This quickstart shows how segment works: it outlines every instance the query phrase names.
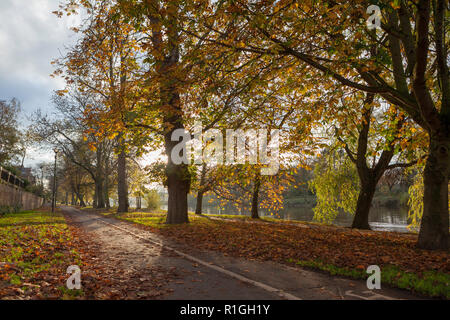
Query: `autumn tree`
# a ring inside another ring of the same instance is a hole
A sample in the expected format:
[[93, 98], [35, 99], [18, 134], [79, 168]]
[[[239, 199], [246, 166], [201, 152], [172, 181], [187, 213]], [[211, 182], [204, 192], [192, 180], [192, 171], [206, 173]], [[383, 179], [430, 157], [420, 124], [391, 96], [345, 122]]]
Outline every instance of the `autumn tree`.
[[[355, 210], [355, 215], [352, 228], [370, 229], [368, 219], [373, 197], [379, 181], [386, 171], [413, 166], [417, 161], [417, 153], [413, 151], [425, 144], [423, 131], [412, 123], [406, 116], [394, 106], [386, 104], [383, 100], [377, 99], [373, 94], [356, 93], [348, 94], [341, 99], [341, 104], [336, 108], [331, 107], [325, 117], [333, 119], [335, 135], [348, 157], [354, 164], [358, 173], [360, 190]], [[356, 102], [356, 106], [351, 105]]]
[[203, 199], [206, 194], [210, 191], [214, 184], [214, 179], [213, 168], [205, 162], [197, 167], [196, 168], [195, 173], [192, 180], [192, 191], [196, 191], [196, 205], [195, 214], [200, 215], [202, 214]]
[[16, 99], [12, 99], [8, 102], [0, 99], [0, 121], [2, 128], [0, 135], [0, 164], [5, 164], [7, 162], [16, 158], [19, 147], [20, 137], [20, 133], [18, 130], [18, 116], [20, 112], [20, 102]]
[[[219, 122], [234, 113], [236, 105], [243, 102], [241, 95], [251, 90], [262, 77], [262, 73], [270, 73], [267, 68], [255, 67], [252, 61], [240, 66], [240, 54], [217, 51], [192, 35], [193, 30], [201, 30], [203, 16], [211, 11], [211, 3], [207, 1], [189, 2], [148, 0], [143, 2], [119, 1], [122, 9], [140, 31], [148, 37], [141, 44], [147, 53], [146, 64], [148, 68], [143, 88], [147, 93], [146, 102], [136, 114], [142, 121], [134, 126], [153, 130], [163, 137], [165, 151], [168, 158], [165, 182], [169, 195], [167, 223], [182, 223], [188, 221], [187, 210], [187, 198], [191, 185], [191, 174], [187, 163], [176, 164], [172, 158], [172, 151], [179, 141], [171, 141], [175, 130], [192, 129], [195, 121], [200, 121], [206, 129], [219, 126]], [[243, 74], [247, 72], [251, 75], [243, 80], [235, 73]]]
[[148, 175], [139, 163], [134, 158], [127, 164], [127, 170], [129, 173], [127, 185], [128, 184], [130, 188], [130, 194], [134, 196], [136, 204], [136, 209], [142, 209], [142, 200], [148, 191], [146, 187], [149, 181]]
[[94, 184], [93, 181], [87, 172], [80, 167], [73, 164], [70, 160], [65, 163], [64, 171], [66, 174], [66, 178], [70, 188], [71, 196], [71, 205], [78, 205], [82, 207], [86, 207], [86, 200], [88, 196], [92, 192]]
[[[120, 115], [127, 134], [132, 136], [130, 144], [139, 144], [144, 145], [156, 135], [162, 138], [168, 158], [165, 183], [169, 191], [169, 205], [167, 223], [187, 222], [187, 195], [192, 180], [186, 163], [179, 164], [172, 162], [172, 150], [178, 142], [171, 139], [175, 130], [190, 128], [193, 120], [200, 120], [205, 127], [213, 127], [224, 117], [233, 113], [236, 101], [244, 91], [259, 83], [262, 73], [271, 73], [266, 64], [254, 59], [244, 64], [240, 63], [241, 53], [234, 52], [230, 54], [215, 50], [210, 46], [205, 46], [205, 42], [191, 35], [193, 30], [199, 30], [203, 22], [202, 17], [211, 10], [211, 4], [207, 1], [192, 2], [164, 1], [118, 1], [121, 9], [120, 13], [116, 12], [115, 2], [110, 6], [100, 1], [75, 1], [95, 14], [93, 20], [104, 21], [104, 7], [111, 7], [114, 12], [110, 25], [120, 27], [115, 32], [120, 33], [122, 29], [139, 34], [139, 47], [147, 55], [138, 61], [144, 69], [145, 78], [141, 78], [132, 96], [139, 92], [142, 99], [133, 100], [132, 106], [127, 103], [116, 103], [112, 109], [113, 103], [103, 103], [107, 107], [94, 112], [93, 121], [98, 129], [109, 132], [114, 132], [110, 125]], [[112, 47], [96, 41], [96, 45], [87, 48], [83, 47], [73, 58], [68, 60], [69, 64], [64, 72], [69, 74], [68, 81], [80, 81], [80, 72], [91, 83], [99, 78], [106, 84], [111, 83], [111, 78], [97, 72], [87, 72], [92, 66], [97, 67], [81, 56], [107, 62], [106, 57], [113, 55], [110, 51], [100, 52], [109, 54], [98, 54], [99, 49]], [[85, 34], [96, 33], [97, 28], [96, 24], [88, 24]], [[100, 39], [108, 38], [104, 31], [108, 24], [102, 23]], [[75, 2], [71, 1], [60, 11], [72, 12], [71, 6]], [[101, 70], [111, 70], [106, 63], [101, 63]], [[83, 86], [98, 90], [98, 83]], [[134, 53], [139, 49], [134, 45], [128, 47]], [[244, 79], [234, 74], [251, 74]], [[203, 28], [206, 37], [208, 31]], [[134, 31], [127, 28], [133, 27]]]
[[60, 16], [84, 12], [87, 16], [82, 25], [73, 29], [80, 37], [78, 43], [63, 57], [54, 61], [56, 68], [55, 75], [62, 76], [70, 86], [74, 84], [84, 93], [93, 93], [99, 95], [102, 103], [85, 110], [84, 119], [90, 130], [98, 132], [100, 137], [116, 138], [118, 159], [116, 165], [118, 176], [117, 190], [118, 198], [118, 212], [127, 212], [129, 207], [127, 179], [127, 155], [130, 150], [129, 146], [134, 145], [139, 147], [146, 143], [145, 135], [140, 131], [127, 129], [134, 126], [134, 110], [142, 95], [142, 91], [138, 84], [142, 79], [142, 67], [138, 62], [141, 52], [138, 43], [138, 33], [131, 25], [127, 23], [116, 1], [66, 1], [55, 14]]
[[358, 196], [360, 188], [360, 181], [358, 178], [358, 173], [355, 166], [345, 153], [336, 143], [322, 153], [324, 153], [318, 160], [314, 169], [314, 176], [308, 183], [310, 190], [316, 195], [317, 201], [316, 205], [313, 209], [314, 215], [314, 220], [331, 224], [336, 218], [341, 210], [350, 214], [354, 214], [357, 206]]
[[94, 182], [95, 186], [95, 192], [94, 201], [95, 207], [102, 208], [106, 207], [106, 189], [105, 171], [114, 151], [114, 141], [105, 139], [94, 134], [84, 135], [88, 128], [84, 122], [82, 117], [84, 110], [88, 105], [98, 103], [93, 96], [81, 95], [76, 89], [65, 96], [54, 94], [53, 101], [56, 111], [52, 117], [51, 117], [39, 111], [34, 114], [33, 119], [33, 137], [37, 142], [50, 147], [59, 149], [63, 153], [65, 157], [88, 173]]
[[59, 174], [57, 179], [58, 183], [58, 188], [64, 195], [64, 203], [69, 204], [75, 205], [79, 205], [82, 207], [86, 207], [86, 199], [89, 194], [93, 193], [94, 187], [93, 181], [89, 175], [84, 169], [70, 161], [71, 160], [64, 156], [60, 161], [60, 167]]
[[[232, 12], [234, 21], [230, 23], [237, 27], [227, 34], [228, 38], [224, 41], [223, 29], [215, 30], [215, 37], [211, 37], [210, 41], [228, 47], [238, 48], [242, 51], [296, 58], [300, 64], [305, 64], [324, 73], [331, 81], [372, 94], [378, 94], [390, 103], [397, 106], [426, 131], [429, 137], [427, 164], [424, 173], [424, 212], [421, 224], [418, 244], [421, 248], [444, 249], [449, 247], [449, 222], [448, 191], [450, 140], [449, 136], [450, 88], [448, 57], [448, 42], [445, 36], [449, 24], [445, 18], [449, 9], [444, 0], [421, 0], [415, 3], [404, 0], [378, 2], [381, 15], [380, 28], [375, 32], [367, 27], [368, 16], [366, 11], [371, 2], [359, 0], [346, 3], [337, 3], [333, 1], [309, 2], [276, 1], [254, 2], [246, 1], [221, 3], [216, 13], [223, 17]], [[370, 54], [373, 47], [379, 47], [376, 55]]]

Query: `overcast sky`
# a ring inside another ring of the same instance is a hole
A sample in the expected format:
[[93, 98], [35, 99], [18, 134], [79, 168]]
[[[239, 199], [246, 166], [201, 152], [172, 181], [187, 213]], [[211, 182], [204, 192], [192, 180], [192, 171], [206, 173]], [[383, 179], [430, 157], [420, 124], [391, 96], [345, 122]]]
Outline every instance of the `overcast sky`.
[[[49, 76], [53, 71], [51, 60], [60, 57], [65, 48], [76, 40], [76, 35], [68, 29], [75, 24], [79, 18], [78, 16], [59, 19], [51, 12], [58, 9], [60, 0], [0, 0], [0, 99], [8, 99], [15, 97], [22, 103], [22, 118], [39, 108], [51, 112], [49, 100], [54, 90], [63, 89], [64, 83], [59, 79], [54, 79]], [[34, 152], [31, 159], [27, 159], [26, 163], [30, 164], [39, 161], [51, 159], [52, 155], [47, 152], [41, 153]]]

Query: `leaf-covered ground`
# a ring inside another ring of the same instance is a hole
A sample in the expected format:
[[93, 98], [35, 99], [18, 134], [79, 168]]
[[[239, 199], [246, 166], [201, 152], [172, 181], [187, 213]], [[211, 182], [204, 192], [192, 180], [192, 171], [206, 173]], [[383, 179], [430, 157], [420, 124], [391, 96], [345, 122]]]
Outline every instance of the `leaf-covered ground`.
[[[126, 244], [120, 236], [109, 233], [107, 237], [103, 238], [94, 231], [89, 232], [81, 225], [66, 215], [72, 235], [76, 239], [77, 245], [82, 261], [81, 269], [82, 273], [82, 284], [84, 292], [82, 299], [108, 300], [147, 299], [160, 299], [172, 291], [166, 286], [172, 279], [176, 277], [172, 268], [165, 269], [157, 266], [150, 266], [142, 264], [142, 260], [131, 258], [126, 249]], [[115, 242], [117, 246], [110, 246]]]
[[[32, 211], [10, 214], [0, 217], [0, 299], [146, 299], [157, 298], [166, 292], [163, 287], [166, 282], [165, 278], [157, 278], [158, 273], [149, 274], [146, 288], [142, 288], [142, 274], [128, 272], [116, 265], [108, 259], [110, 253], [104, 251], [97, 241], [83, 231], [72, 224], [68, 225], [63, 215], [59, 212], [53, 214], [44, 209]], [[66, 272], [69, 265], [78, 265], [82, 272], [81, 276], [82, 286], [81, 290], [69, 290], [66, 286], [66, 281], [69, 276]], [[136, 290], [144, 291], [145, 295], [135, 295]]]
[[164, 224], [165, 214], [157, 213], [131, 213], [119, 216], [109, 213], [103, 213], [128, 221], [133, 222], [195, 248], [220, 251], [227, 255], [252, 259], [276, 261], [280, 263], [310, 267], [331, 273], [360, 278], [368, 277], [364, 270], [370, 265], [379, 265], [382, 271], [382, 282], [397, 287], [408, 289], [431, 296], [450, 297], [450, 257], [449, 252], [420, 250], [415, 247], [417, 236], [412, 234], [402, 234], [390, 232], [370, 231], [361, 231], [344, 228], [305, 223], [286, 224], [269, 221], [253, 222], [246, 219], [235, 220], [190, 216], [190, 224], [170, 226]]
[[26, 299], [30, 298], [53, 299], [59, 298], [65, 295], [63, 287], [67, 277], [66, 270], [69, 265], [77, 265], [81, 264], [79, 253], [73, 243], [73, 239], [63, 217], [59, 213], [52, 214], [43, 210], [8, 214], [0, 218], [0, 299]]

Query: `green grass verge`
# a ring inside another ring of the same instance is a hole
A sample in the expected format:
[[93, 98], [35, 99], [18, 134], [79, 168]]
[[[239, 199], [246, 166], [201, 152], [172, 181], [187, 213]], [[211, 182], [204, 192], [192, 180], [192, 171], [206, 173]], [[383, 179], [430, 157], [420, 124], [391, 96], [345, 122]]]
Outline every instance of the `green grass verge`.
[[[450, 275], [441, 272], [431, 271], [427, 271], [420, 275], [402, 270], [396, 266], [386, 266], [381, 271], [381, 284], [386, 284], [390, 286], [408, 290], [432, 297], [437, 297], [450, 299]], [[330, 264], [324, 263], [320, 261], [299, 261], [287, 260], [291, 263], [293, 262], [300, 266], [323, 271], [332, 275], [337, 275], [344, 276], [355, 279], [367, 279], [369, 275], [365, 270], [340, 267]]]
[[[0, 262], [2, 262], [0, 269], [0, 282], [11, 284], [9, 285], [19, 286], [26, 282], [33, 283], [37, 274], [45, 273], [50, 278], [55, 278], [65, 275], [65, 269], [69, 265], [78, 265], [82, 263], [78, 252], [71, 247], [72, 236], [64, 218], [61, 214], [41, 211], [25, 211], [23, 212], [7, 214], [0, 218]], [[21, 288], [26, 291], [28, 287]]]
[[[108, 217], [112, 217], [118, 219], [135, 223], [159, 229], [164, 228], [169, 228], [177, 225], [169, 225], [165, 223], [166, 219], [166, 212], [162, 210], [158, 210], [153, 212], [141, 212], [121, 213], [117, 213], [112, 210], [99, 212], [101, 214]], [[203, 220], [207, 220], [207, 218], [195, 215], [196, 214], [189, 214], [189, 218], [191, 222], [194, 222]]]
[[35, 225], [44, 224], [65, 224], [66, 222], [63, 216], [57, 213], [51, 214], [53, 213], [30, 211], [24, 211], [17, 213], [12, 213], [4, 215], [0, 220], [0, 227], [17, 226], [24, 225], [28, 225], [37, 224]]

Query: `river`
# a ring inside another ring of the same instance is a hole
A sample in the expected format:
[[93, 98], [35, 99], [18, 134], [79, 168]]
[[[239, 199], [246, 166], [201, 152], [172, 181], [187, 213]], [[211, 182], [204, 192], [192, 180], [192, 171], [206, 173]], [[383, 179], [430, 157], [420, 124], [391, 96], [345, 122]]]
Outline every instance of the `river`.
[[[408, 222], [407, 208], [391, 208], [378, 206], [380, 207], [372, 207], [369, 216], [369, 224], [373, 230], [403, 232], [410, 232], [407, 228]], [[269, 217], [287, 220], [306, 221], [308, 222], [313, 221], [313, 212], [311, 207], [288, 207], [283, 209], [276, 215], [268, 215], [262, 209], [259, 214], [263, 217]], [[233, 214], [240, 215], [239, 211], [233, 207], [229, 207], [224, 210], [214, 206], [203, 206], [203, 213], [210, 214]], [[352, 225], [353, 215], [346, 213], [340, 213], [333, 223], [334, 225], [348, 227]], [[195, 206], [189, 206], [189, 211], [195, 211]]]

